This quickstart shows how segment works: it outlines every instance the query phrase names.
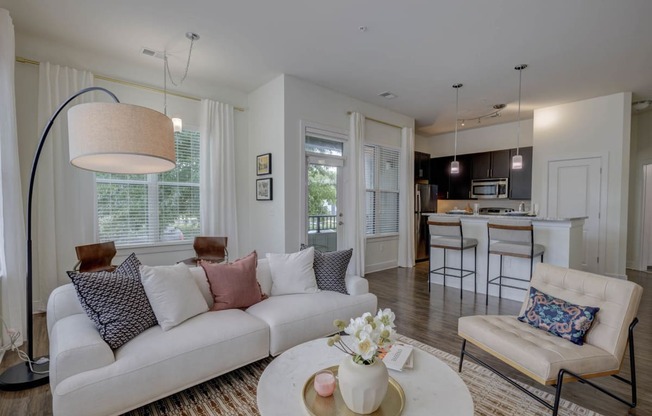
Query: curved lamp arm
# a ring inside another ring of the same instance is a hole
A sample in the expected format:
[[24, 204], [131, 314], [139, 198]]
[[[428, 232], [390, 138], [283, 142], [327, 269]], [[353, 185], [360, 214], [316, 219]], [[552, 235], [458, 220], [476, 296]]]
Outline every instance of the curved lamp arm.
[[109, 95], [116, 103], [120, 102], [114, 93], [104, 88], [100, 87], [88, 87], [77, 92], [72, 95], [57, 108], [45, 126], [41, 135], [39, 143], [32, 163], [30, 177], [28, 196], [27, 221], [27, 275], [26, 279], [27, 291], [27, 322], [28, 326], [27, 331], [27, 353], [30, 360], [33, 359], [33, 322], [32, 315], [33, 311], [32, 278], [33, 272], [32, 259], [32, 213], [33, 191], [36, 173], [43, 146], [56, 119], [66, 106], [72, 101], [78, 97], [86, 93], [96, 91], [102, 91]]

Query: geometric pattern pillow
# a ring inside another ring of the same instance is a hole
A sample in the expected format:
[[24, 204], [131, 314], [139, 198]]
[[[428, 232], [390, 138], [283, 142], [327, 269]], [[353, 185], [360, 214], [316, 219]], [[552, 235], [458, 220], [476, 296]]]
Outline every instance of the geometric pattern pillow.
[[[330, 252], [321, 252], [315, 249], [313, 265], [318, 288], [324, 290], [334, 291], [348, 295], [345, 282], [346, 271], [352, 255], [352, 249]], [[310, 247], [302, 244], [301, 250]]]
[[531, 286], [527, 306], [523, 315], [518, 317], [518, 320], [529, 324], [536, 328], [542, 329], [555, 335], [579, 345], [583, 345], [585, 335], [590, 328], [600, 308], [576, 305], [553, 297], [540, 291]]
[[87, 315], [94, 323], [102, 338], [112, 349], [116, 349], [147, 329], [157, 324], [156, 318], [144, 290], [138, 269], [140, 262], [133, 253], [114, 272], [68, 272], [76, 291], [81, 304]]

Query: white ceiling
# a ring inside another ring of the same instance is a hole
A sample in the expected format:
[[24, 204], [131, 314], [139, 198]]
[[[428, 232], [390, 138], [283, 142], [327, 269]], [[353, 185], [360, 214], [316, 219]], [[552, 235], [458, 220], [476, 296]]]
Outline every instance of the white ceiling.
[[[471, 118], [490, 111], [493, 103], [509, 104], [502, 117], [481, 124], [515, 120], [518, 83], [517, 63], [530, 65], [523, 73], [523, 117], [531, 117], [532, 109], [624, 91], [633, 91], [635, 98], [652, 98], [652, 0], [327, 0], [237, 0], [228, 2], [211, 0], [0, 0], [0, 7], [10, 10], [18, 36], [30, 36], [107, 56], [126, 64], [161, 69], [161, 61], [140, 55], [141, 46], [168, 51], [177, 79], [182, 71], [189, 44], [184, 32], [192, 31], [201, 35], [194, 48], [189, 76], [208, 85], [226, 85], [249, 93], [283, 72], [415, 118], [420, 134], [429, 135], [453, 129], [456, 105], [453, 83], [465, 83], [460, 93], [460, 118]], [[387, 90], [399, 96], [389, 101], [376, 95]]]

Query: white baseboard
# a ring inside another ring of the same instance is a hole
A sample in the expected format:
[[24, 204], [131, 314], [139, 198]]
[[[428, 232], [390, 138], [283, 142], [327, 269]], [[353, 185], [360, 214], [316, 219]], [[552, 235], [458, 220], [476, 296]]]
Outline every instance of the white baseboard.
[[395, 260], [391, 261], [383, 262], [379, 263], [371, 264], [365, 266], [365, 274], [389, 269], [398, 267], [398, 262]]

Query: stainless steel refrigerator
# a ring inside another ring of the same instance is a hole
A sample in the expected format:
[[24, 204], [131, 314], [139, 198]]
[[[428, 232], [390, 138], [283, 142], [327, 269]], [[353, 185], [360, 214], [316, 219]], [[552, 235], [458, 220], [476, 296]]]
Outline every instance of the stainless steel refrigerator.
[[437, 185], [415, 184], [415, 235], [416, 261], [426, 261], [429, 257], [429, 234], [427, 222], [429, 214], [437, 213]]

